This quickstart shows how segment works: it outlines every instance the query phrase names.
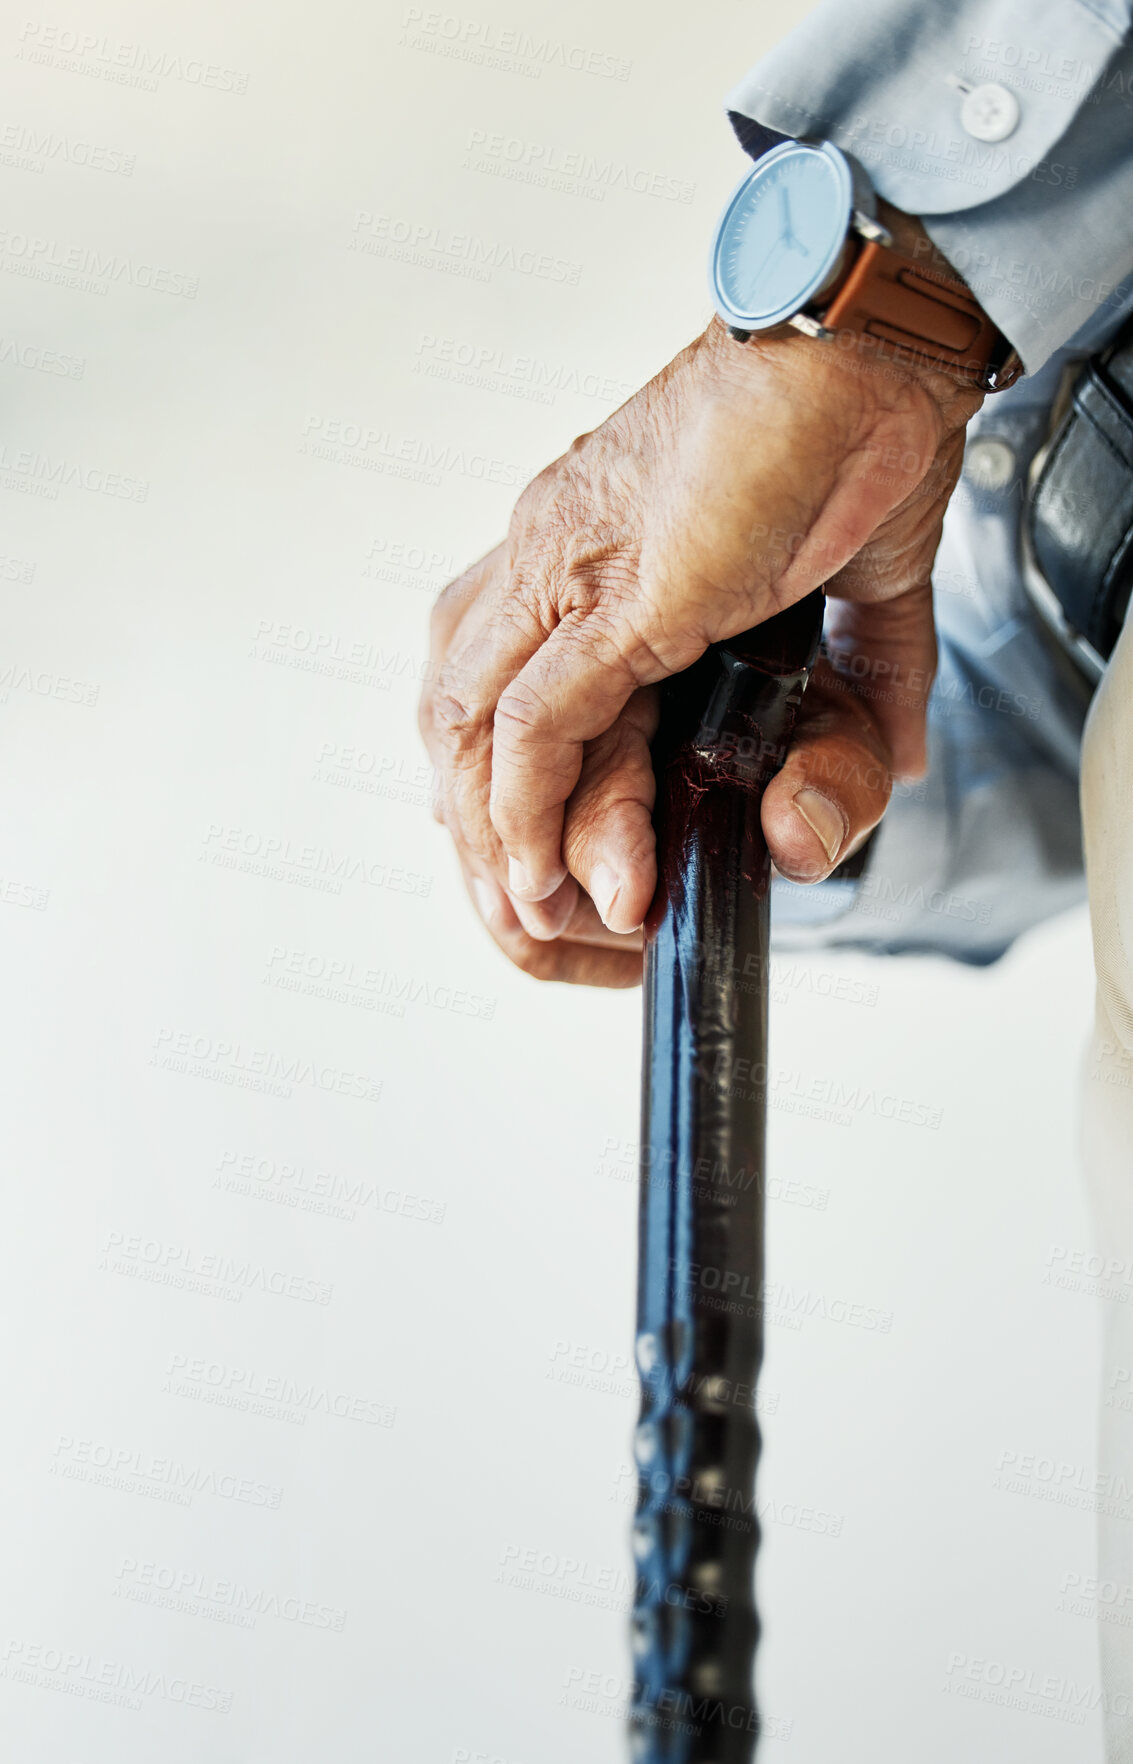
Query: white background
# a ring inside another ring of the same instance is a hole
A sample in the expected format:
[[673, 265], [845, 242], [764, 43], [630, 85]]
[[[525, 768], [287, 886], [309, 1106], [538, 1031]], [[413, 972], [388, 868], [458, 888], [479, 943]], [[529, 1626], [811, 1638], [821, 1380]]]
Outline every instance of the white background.
[[[543, 989], [510, 970], [474, 922], [444, 837], [432, 822], [413, 714], [432, 592], [498, 538], [521, 481], [621, 401], [705, 322], [704, 242], [741, 165], [721, 96], [800, 11], [796, 6], [506, 4], [412, 25], [391, 5], [151, 4], [8, 14], [2, 29], [0, 931], [4, 941], [3, 1572], [0, 1576], [0, 1734], [20, 1764], [447, 1763], [479, 1754], [510, 1764], [610, 1764], [624, 1754], [617, 1704], [625, 1683], [639, 998]], [[774, 1062], [799, 1082], [836, 1078], [943, 1111], [935, 1132], [855, 1111], [848, 1122], [772, 1112], [772, 1173], [802, 1186], [770, 1204], [770, 1275], [823, 1310], [842, 1298], [892, 1316], [887, 1333], [821, 1320], [773, 1329], [766, 1375], [761, 1677], [777, 1755], [801, 1764], [1080, 1762], [1098, 1751], [1097, 1730], [990, 1701], [969, 1663], [1098, 1685], [1092, 1624], [1058, 1606], [1067, 1577], [1092, 1571], [1095, 1368], [1093, 1301], [1043, 1283], [1052, 1258], [1090, 1242], [1074, 1159], [1074, 1086], [1092, 990], [1084, 914], [1046, 928], [986, 975], [920, 961], [814, 960], [783, 969], [774, 1008]], [[450, 346], [533, 358], [574, 386], [537, 401], [518, 371], [476, 386], [419, 372]], [[596, 71], [483, 49], [516, 28], [582, 53]], [[1071, 1498], [1051, 1502], [1049, 1472], [1010, 1492], [1002, 1470], [1031, 1453], [1071, 1467]], [[612, 169], [558, 185], [496, 174], [591, 153]], [[477, 280], [434, 247], [471, 234], [494, 266]], [[346, 1002], [275, 977], [349, 971]], [[433, 237], [419, 262], [379, 248], [404, 223]], [[354, 655], [353, 678], [308, 664]], [[830, 996], [844, 976], [870, 1004]], [[524, 253], [578, 267], [568, 281]]]

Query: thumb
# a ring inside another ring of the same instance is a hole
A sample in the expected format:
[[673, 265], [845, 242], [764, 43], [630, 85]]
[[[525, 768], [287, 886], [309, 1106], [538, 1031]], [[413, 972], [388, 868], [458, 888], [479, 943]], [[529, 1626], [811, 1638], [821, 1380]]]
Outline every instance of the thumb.
[[851, 684], [857, 697], [868, 705], [888, 748], [893, 776], [910, 781], [923, 777], [927, 765], [926, 732], [927, 705], [936, 668], [937, 654], [931, 584], [926, 581], [889, 600], [864, 602], [829, 597], [826, 624], [826, 650], [833, 669]]

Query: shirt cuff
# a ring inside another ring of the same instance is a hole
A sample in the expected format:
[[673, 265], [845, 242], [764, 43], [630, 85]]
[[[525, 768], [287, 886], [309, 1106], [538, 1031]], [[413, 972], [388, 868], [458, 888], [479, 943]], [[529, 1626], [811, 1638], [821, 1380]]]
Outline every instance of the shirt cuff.
[[760, 134], [831, 139], [866, 167], [880, 195], [918, 217], [1017, 351], [1033, 374], [1107, 302], [1117, 307], [1133, 265], [1133, 245], [1126, 217], [1133, 211], [1133, 138], [1129, 126], [1133, 76], [1133, 49], [1122, 46], [1130, 26], [1130, 6], [1118, 0], [957, 0], [947, 7], [916, 4], [913, 0], [824, 1], [729, 93], [726, 102], [742, 143], [757, 157]]

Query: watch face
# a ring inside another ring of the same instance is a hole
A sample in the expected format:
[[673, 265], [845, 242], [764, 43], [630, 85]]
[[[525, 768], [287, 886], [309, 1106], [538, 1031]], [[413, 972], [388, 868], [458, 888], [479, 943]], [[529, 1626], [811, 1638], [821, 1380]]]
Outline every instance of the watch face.
[[718, 227], [710, 264], [710, 282], [716, 307], [726, 322], [755, 331], [779, 324], [802, 309], [830, 277], [845, 243], [853, 204], [852, 176], [845, 158], [836, 147], [791, 142], [766, 153], [732, 196]]

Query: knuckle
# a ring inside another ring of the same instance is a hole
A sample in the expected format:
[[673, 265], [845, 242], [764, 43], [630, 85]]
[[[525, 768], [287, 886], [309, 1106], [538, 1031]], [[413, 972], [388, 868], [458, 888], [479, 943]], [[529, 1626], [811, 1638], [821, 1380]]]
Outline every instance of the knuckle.
[[494, 725], [496, 735], [507, 741], [524, 740], [545, 731], [551, 725], [552, 715], [550, 705], [530, 683], [521, 678], [512, 682], [500, 696], [495, 710]]
[[[485, 709], [468, 689], [468, 682], [449, 668], [440, 672], [427, 692], [427, 713], [434, 736], [453, 755], [459, 755], [477, 744], [484, 733], [488, 719]], [[426, 705], [426, 694], [422, 694], [422, 705]]]
[[615, 635], [615, 641], [635, 686], [639, 688], [655, 683], [688, 666], [704, 648], [704, 643], [694, 638], [686, 626], [667, 631], [664, 619], [648, 605], [632, 608], [632, 615], [619, 622]]
[[432, 712], [435, 725], [449, 744], [461, 745], [478, 729], [479, 721], [474, 712], [459, 700], [450, 694], [439, 692], [433, 701]]

